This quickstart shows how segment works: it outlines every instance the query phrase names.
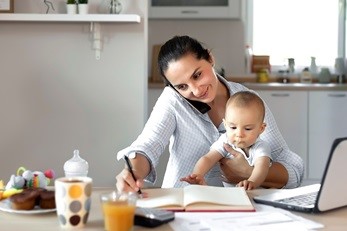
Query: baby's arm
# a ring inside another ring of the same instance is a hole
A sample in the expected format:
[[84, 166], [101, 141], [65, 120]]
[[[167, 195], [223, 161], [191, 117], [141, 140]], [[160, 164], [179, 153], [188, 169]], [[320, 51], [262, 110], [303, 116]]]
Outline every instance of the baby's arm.
[[198, 184], [203, 185], [201, 184], [206, 184], [204, 177], [207, 172], [223, 157], [220, 153], [215, 150], [210, 150], [210, 151], [199, 159], [195, 166], [192, 174], [183, 178], [181, 178], [181, 181], [185, 181], [191, 184]]
[[253, 170], [251, 176], [246, 180], [244, 180], [238, 183], [237, 186], [242, 187], [243, 187], [247, 190], [255, 189], [261, 185], [265, 179], [268, 173], [271, 161], [269, 157], [265, 156], [263, 156], [256, 159]]

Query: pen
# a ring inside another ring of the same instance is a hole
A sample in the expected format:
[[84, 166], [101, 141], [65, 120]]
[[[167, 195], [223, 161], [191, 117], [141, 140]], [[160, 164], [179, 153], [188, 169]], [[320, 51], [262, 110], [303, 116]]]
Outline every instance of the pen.
[[[124, 158], [125, 161], [128, 169], [130, 172], [135, 182], [137, 180], [134, 174], [131, 163], [128, 157], [128, 156], [125, 155]], [[138, 192], [140, 194], [142, 194], [141, 189], [139, 189]]]

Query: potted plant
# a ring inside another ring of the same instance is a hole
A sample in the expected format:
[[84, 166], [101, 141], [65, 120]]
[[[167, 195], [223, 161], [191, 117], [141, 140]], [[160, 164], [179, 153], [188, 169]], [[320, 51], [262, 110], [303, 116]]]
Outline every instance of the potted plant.
[[76, 0], [67, 0], [66, 5], [67, 3], [66, 8], [67, 6], [67, 14], [75, 14], [77, 13], [77, 9]]
[[81, 14], [88, 14], [88, 0], [78, 0], [78, 13]]

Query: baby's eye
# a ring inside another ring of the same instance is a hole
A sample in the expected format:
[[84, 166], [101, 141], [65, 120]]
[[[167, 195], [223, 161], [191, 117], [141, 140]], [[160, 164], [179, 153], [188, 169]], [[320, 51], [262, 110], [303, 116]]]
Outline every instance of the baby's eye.
[[235, 126], [231, 126], [230, 129], [235, 130], [238, 128]]

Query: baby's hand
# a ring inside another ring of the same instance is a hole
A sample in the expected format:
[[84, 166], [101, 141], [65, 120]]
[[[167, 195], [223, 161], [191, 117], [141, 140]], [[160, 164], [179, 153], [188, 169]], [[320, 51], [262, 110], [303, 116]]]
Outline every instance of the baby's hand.
[[244, 181], [241, 181], [235, 186], [240, 187], [244, 187], [246, 191], [247, 190], [251, 190], [256, 188], [256, 186], [254, 182], [252, 181], [246, 180], [242, 180]]
[[203, 185], [207, 185], [205, 180], [203, 176], [196, 174], [191, 174], [191, 175], [181, 178], [180, 181], [184, 181], [189, 183], [190, 184], [196, 184]]

